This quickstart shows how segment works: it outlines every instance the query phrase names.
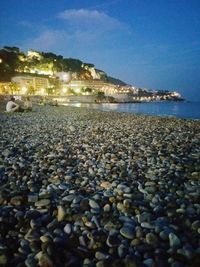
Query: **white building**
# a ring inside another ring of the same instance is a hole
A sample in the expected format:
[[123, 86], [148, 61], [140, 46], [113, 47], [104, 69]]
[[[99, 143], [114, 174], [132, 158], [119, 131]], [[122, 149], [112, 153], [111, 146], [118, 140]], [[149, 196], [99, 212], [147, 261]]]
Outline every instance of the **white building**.
[[31, 87], [33, 88], [36, 93], [42, 93], [43, 90], [49, 87], [49, 82], [48, 78], [34, 76], [30, 76], [20, 75], [21, 76], [16, 76], [12, 77], [11, 81], [16, 83], [19, 86], [22, 93], [26, 93], [30, 88]]

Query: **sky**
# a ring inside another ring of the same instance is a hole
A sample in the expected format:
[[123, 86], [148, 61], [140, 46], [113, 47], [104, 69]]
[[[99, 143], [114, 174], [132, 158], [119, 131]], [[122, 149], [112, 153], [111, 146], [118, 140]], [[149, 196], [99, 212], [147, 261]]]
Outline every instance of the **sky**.
[[7, 46], [16, 46], [26, 53], [29, 48], [39, 51], [52, 52], [67, 58], [75, 58], [87, 63], [93, 63], [97, 69], [105, 71], [108, 75], [119, 79], [134, 86], [151, 89], [178, 91], [188, 100], [200, 100], [200, 0], [72, 0], [1, 0], [0, 17], [0, 47]]

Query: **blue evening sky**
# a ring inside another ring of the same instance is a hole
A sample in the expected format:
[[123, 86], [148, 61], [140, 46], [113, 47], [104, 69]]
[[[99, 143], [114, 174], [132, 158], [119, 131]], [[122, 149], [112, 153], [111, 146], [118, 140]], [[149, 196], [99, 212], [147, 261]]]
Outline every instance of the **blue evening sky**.
[[151, 89], [176, 90], [189, 100], [200, 100], [200, 0], [72, 0], [1, 0], [0, 13], [0, 47], [7, 46], [16, 46], [25, 52], [29, 49], [34, 49], [40, 51], [48, 51], [68, 57], [77, 58], [85, 62], [94, 64], [97, 69], [102, 69], [109, 75], [136, 86]]

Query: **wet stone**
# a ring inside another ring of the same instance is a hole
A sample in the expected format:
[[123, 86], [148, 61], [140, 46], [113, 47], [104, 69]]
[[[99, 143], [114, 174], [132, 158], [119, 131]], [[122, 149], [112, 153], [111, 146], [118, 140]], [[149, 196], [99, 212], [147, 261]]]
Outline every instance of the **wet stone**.
[[12, 197], [10, 201], [11, 204], [15, 206], [20, 206], [21, 205], [23, 201], [23, 197], [21, 196], [14, 196], [16, 197]]
[[95, 201], [91, 199], [89, 199], [89, 204], [92, 209], [99, 209], [100, 208], [98, 203]]
[[28, 194], [28, 202], [33, 202], [33, 203], [38, 201], [38, 194]]
[[64, 228], [64, 232], [69, 235], [71, 234], [72, 230], [72, 228], [70, 224], [66, 224]]
[[141, 227], [149, 229], [154, 229], [155, 227], [152, 223], [146, 222], [142, 222], [141, 225]]
[[57, 218], [58, 222], [63, 221], [65, 217], [66, 213], [65, 208], [61, 206], [58, 206], [57, 209]]
[[35, 206], [38, 207], [45, 207], [49, 205], [51, 201], [48, 199], [40, 199], [42, 200], [37, 200], [39, 201], [35, 202]]
[[118, 234], [109, 234], [108, 239], [107, 237], [106, 244], [110, 247], [116, 247], [120, 244], [120, 240], [117, 235]]
[[181, 242], [179, 238], [173, 233], [170, 233], [169, 236], [169, 243], [171, 248], [176, 248], [180, 246]]
[[124, 237], [128, 239], [133, 239], [135, 234], [135, 230], [134, 226], [126, 224], [126, 225], [123, 226], [120, 230], [120, 234]]
[[148, 233], [146, 236], [146, 240], [147, 244], [151, 245], [155, 247], [158, 245], [158, 239], [156, 235], [152, 233]]
[[65, 201], [68, 202], [72, 202], [75, 196], [73, 194], [69, 194], [69, 195], [63, 197], [62, 199], [65, 203]]
[[109, 204], [106, 204], [103, 208], [104, 212], [110, 212], [111, 208]]

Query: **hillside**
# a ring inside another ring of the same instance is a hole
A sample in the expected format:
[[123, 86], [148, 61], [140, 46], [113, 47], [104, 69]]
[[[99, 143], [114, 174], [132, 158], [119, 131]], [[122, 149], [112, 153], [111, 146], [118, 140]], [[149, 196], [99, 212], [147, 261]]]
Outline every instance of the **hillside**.
[[63, 56], [59, 55], [49, 52], [41, 52], [30, 50], [26, 54], [17, 47], [12, 47], [4, 46], [0, 51], [0, 82], [10, 81], [12, 76], [21, 73], [26, 73], [38, 75], [45, 75], [52, 76], [58, 73], [67, 72], [72, 80], [100, 80], [112, 83], [114, 84], [125, 85], [124, 82], [112, 77], [108, 76], [104, 71], [96, 69], [94, 64], [89, 63], [85, 63], [78, 59], [70, 58], [64, 58]]

